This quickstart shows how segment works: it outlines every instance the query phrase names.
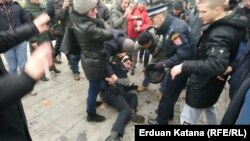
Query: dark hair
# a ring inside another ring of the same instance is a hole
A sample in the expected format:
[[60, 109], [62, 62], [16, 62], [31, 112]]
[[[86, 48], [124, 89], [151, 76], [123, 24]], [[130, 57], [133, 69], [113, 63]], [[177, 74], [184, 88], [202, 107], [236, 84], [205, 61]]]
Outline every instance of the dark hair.
[[121, 61], [124, 63], [128, 61], [132, 61], [131, 60], [130, 58], [126, 58]]
[[172, 3], [172, 8], [175, 9], [182, 10], [184, 8], [183, 5], [183, 1], [179, 0], [175, 1]]
[[142, 46], [143, 45], [145, 45], [149, 43], [149, 42], [154, 40], [153, 36], [150, 32], [144, 31], [146, 32], [142, 32], [138, 37], [138, 44]]

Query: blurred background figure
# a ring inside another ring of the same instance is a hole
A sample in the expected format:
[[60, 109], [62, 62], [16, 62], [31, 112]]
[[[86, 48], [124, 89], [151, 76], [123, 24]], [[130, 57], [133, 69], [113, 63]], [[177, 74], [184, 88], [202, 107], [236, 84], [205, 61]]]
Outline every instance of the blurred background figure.
[[[17, 2], [13, 2], [12, 0], [0, 0], [0, 10], [1, 8], [0, 17], [0, 31], [14, 30], [16, 28], [21, 26], [29, 21], [26, 16], [25, 11]], [[24, 69], [24, 67], [27, 61], [27, 43], [25, 40], [21, 43], [20, 43], [13, 48], [4, 53], [4, 56], [7, 62], [8, 66], [8, 72], [11, 74], [17, 73], [17, 70], [23, 71]]]

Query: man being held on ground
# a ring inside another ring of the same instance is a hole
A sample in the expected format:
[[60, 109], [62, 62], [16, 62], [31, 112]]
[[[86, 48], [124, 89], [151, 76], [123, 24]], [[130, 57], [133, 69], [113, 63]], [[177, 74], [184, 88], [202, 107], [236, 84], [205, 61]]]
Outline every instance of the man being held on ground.
[[104, 141], [121, 141], [120, 137], [122, 137], [124, 133], [125, 127], [129, 120], [132, 120], [133, 122], [140, 123], [144, 122], [145, 118], [136, 114], [136, 111], [138, 103], [138, 99], [136, 94], [128, 91], [130, 86], [129, 85], [129, 80], [127, 74], [132, 65], [132, 63], [128, 56], [124, 56], [121, 62], [115, 61], [117, 62], [110, 62], [111, 65], [118, 79], [114, 82], [112, 78], [108, 77], [105, 78], [106, 82], [104, 82], [101, 96], [104, 102], [105, 102], [117, 109], [119, 112], [118, 116], [112, 128], [111, 133], [111, 135]]

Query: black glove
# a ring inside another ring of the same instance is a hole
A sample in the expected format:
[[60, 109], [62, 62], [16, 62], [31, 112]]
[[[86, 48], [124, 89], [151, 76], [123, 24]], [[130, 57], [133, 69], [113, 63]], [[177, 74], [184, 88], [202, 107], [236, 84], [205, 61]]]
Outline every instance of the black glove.
[[163, 63], [165, 62], [159, 62], [155, 64], [154, 68], [159, 70], [163, 69], [165, 64]]
[[134, 85], [134, 82], [131, 86], [130, 84], [130, 90], [137, 90], [138, 86], [139, 85]]
[[138, 86], [139, 85], [134, 85], [134, 82], [132, 85], [124, 87], [124, 91], [127, 92], [131, 91], [132, 90], [137, 90]]

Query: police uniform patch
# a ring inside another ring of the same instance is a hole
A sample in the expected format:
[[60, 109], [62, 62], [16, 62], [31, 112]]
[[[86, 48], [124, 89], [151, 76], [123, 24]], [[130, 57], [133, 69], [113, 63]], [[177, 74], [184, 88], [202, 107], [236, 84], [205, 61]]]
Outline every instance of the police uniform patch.
[[178, 33], [174, 33], [171, 38], [171, 40], [174, 44], [179, 46], [180, 45], [182, 44], [182, 41]]

